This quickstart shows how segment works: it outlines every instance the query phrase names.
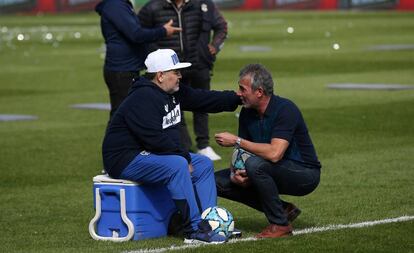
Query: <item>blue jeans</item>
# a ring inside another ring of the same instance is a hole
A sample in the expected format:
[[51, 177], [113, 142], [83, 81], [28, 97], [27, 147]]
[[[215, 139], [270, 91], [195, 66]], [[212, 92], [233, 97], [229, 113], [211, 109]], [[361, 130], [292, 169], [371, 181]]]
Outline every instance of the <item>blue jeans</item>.
[[238, 186], [230, 181], [230, 169], [225, 169], [215, 173], [217, 185], [218, 196], [243, 203], [264, 213], [270, 224], [287, 225], [288, 221], [284, 209], [287, 203], [280, 199], [279, 194], [283, 194], [297, 196], [302, 196], [310, 193], [318, 186], [320, 179], [320, 169], [306, 167], [299, 163], [289, 160], [282, 160], [276, 163], [271, 162], [259, 157], [255, 156], [249, 158], [246, 162], [246, 171], [251, 183], [250, 187], [245, 188]]
[[164, 184], [169, 191], [180, 212], [187, 217], [183, 217], [184, 221], [188, 220], [188, 227], [184, 229], [189, 232], [198, 230], [198, 224], [201, 220], [201, 211], [213, 206], [217, 206], [217, 195], [215, 183], [213, 164], [211, 160], [204, 156], [190, 153], [192, 159], [193, 171], [190, 175], [187, 160], [180, 156], [174, 155], [159, 155], [141, 152], [123, 171], [119, 177], [123, 179], [131, 180], [145, 184]]

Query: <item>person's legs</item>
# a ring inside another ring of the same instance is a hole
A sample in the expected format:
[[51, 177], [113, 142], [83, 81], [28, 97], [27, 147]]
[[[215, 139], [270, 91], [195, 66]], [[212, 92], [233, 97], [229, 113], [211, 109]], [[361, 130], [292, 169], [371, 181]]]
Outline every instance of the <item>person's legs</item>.
[[274, 166], [272, 168], [264, 167], [267, 169], [267, 173], [272, 176], [278, 187], [280, 194], [283, 194], [297, 196], [303, 196], [308, 194], [315, 190], [319, 183], [320, 179], [320, 170], [318, 169], [305, 167], [299, 164], [289, 160], [282, 160], [274, 164], [270, 163]]
[[201, 217], [194, 192], [190, 174], [188, 168], [188, 163], [183, 157], [174, 155], [154, 155], [156, 154], [143, 155], [139, 154], [124, 170], [121, 175], [121, 178], [135, 181], [147, 184], [156, 184], [158, 183], [165, 184], [169, 191], [174, 201], [182, 215], [185, 224], [184, 231], [186, 233], [190, 233], [198, 230], [198, 225], [201, 221]]
[[183, 145], [186, 150], [191, 151], [192, 145], [192, 141], [188, 131], [188, 129], [185, 118], [184, 113], [184, 111], [181, 111], [181, 116], [182, 114], [180, 125], [179, 124], [180, 135], [181, 141]]
[[[223, 243], [227, 241], [226, 237], [214, 233], [208, 223], [202, 220], [198, 205], [196, 199], [187, 161], [183, 157], [175, 155], [161, 155], [149, 154], [143, 155], [139, 154], [124, 170], [121, 174], [120, 178], [131, 180], [146, 184], [162, 184], [166, 185], [182, 217], [185, 237], [184, 243]], [[210, 180], [205, 179], [207, 174], [204, 170], [199, 168], [197, 171], [199, 171], [196, 182], [202, 185]]]
[[[182, 115], [180, 124], [179, 128], [180, 132], [181, 143], [182, 143], [185, 149], [190, 151], [192, 146], [192, 142], [188, 129], [186, 122], [185, 117], [184, 111], [181, 111], [181, 115]], [[182, 70], [181, 73], [182, 77], [180, 83], [180, 85], [189, 85], [191, 80], [191, 76], [189, 71], [185, 70]]]
[[255, 188], [259, 194], [264, 213], [271, 224], [275, 224], [283, 226], [288, 225], [287, 215], [284, 211], [283, 204], [279, 197], [279, 194], [285, 194], [299, 196], [305, 195], [313, 191], [319, 183], [319, 170], [307, 168], [288, 160], [281, 160], [275, 164], [258, 157], [251, 157], [246, 162], [246, 167], [247, 173]]
[[[209, 146], [209, 136], [208, 117], [208, 113], [198, 112], [193, 112], [193, 126], [196, 139], [197, 148], [200, 150], [205, 148]], [[192, 88], [199, 89], [210, 90], [210, 81], [211, 79], [210, 74], [210, 70], [207, 68], [201, 69], [192, 72], [191, 77], [190, 83]]]
[[[235, 201], [242, 203], [263, 213], [262, 205], [258, 197], [259, 195], [253, 186], [250, 186], [246, 188], [241, 187], [231, 182], [230, 177], [230, 169], [225, 169], [215, 172], [215, 176], [218, 196]], [[291, 203], [281, 200], [284, 212], [287, 217], [288, 221], [291, 222], [301, 213], [301, 210]]]
[[230, 169], [225, 169], [215, 172], [215, 176], [217, 191], [218, 196], [235, 201], [242, 203], [255, 209], [262, 212], [263, 211], [260, 200], [258, 198], [258, 194], [255, 189], [251, 186], [245, 188], [237, 185], [231, 182], [230, 177]]
[[104, 69], [104, 80], [108, 88], [109, 92], [111, 108], [110, 115], [110, 120], [119, 106], [125, 98], [132, 83], [133, 79], [139, 76], [139, 72], [117, 72], [109, 71]]
[[204, 156], [196, 154], [191, 153], [191, 157], [192, 161], [193, 169], [192, 177], [191, 177], [197, 199], [199, 203], [200, 213], [209, 207], [213, 207], [217, 205], [217, 194], [215, 181], [214, 174], [214, 166], [211, 160]]
[[271, 164], [265, 160], [259, 157], [251, 157], [245, 162], [246, 170], [248, 176], [253, 186], [259, 194], [258, 195], [260, 201], [265, 215], [268, 220], [271, 224], [276, 224], [284, 226], [289, 224], [286, 216], [284, 215], [282, 202], [279, 197], [279, 191], [273, 179], [266, 171], [267, 171], [266, 167], [271, 167]]
[[[209, 145], [209, 125], [208, 120], [209, 116], [208, 113], [200, 112], [193, 112], [193, 127], [196, 138], [197, 149], [198, 149], [197, 153], [201, 154], [209, 158], [214, 161], [222, 159]], [[207, 67], [203, 69], [198, 69], [189, 73], [190, 78], [189, 81], [192, 88], [199, 89], [210, 90], [211, 72]]]

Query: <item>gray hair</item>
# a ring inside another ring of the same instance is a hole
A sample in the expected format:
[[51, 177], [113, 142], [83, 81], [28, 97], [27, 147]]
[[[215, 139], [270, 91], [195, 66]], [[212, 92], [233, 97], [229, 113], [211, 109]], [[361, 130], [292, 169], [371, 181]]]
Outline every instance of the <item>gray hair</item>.
[[257, 90], [260, 86], [263, 90], [265, 95], [269, 96], [273, 94], [273, 89], [274, 83], [272, 77], [270, 73], [263, 65], [259, 64], [249, 64], [242, 69], [240, 70], [239, 77], [241, 79], [249, 75], [251, 79], [251, 84], [252, 90]]
[[151, 80], [153, 80], [155, 77], [157, 73], [151, 73], [145, 72], [145, 74], [143, 75], [146, 79]]

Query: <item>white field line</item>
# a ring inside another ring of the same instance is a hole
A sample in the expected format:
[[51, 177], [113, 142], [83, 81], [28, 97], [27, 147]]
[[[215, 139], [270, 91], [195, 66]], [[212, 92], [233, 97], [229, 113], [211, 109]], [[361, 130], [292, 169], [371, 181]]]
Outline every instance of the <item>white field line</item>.
[[[402, 217], [385, 219], [381, 220], [369, 221], [357, 223], [330, 225], [322, 227], [312, 227], [293, 231], [293, 235], [309, 234], [312, 233], [344, 229], [353, 228], [361, 228], [390, 223], [404, 222], [414, 220], [414, 216], [400, 216]], [[207, 246], [212, 244], [188, 244], [190, 245], [175, 246], [175, 245], [168, 247], [162, 248], [146, 249], [142, 249], [134, 251], [126, 251], [123, 253], [159, 253], [169, 251], [183, 250], [186, 249], [197, 248], [201, 246]], [[246, 237], [248, 238], [234, 239], [231, 240], [227, 243], [235, 243], [249, 241], [254, 241], [259, 240], [253, 237]]]

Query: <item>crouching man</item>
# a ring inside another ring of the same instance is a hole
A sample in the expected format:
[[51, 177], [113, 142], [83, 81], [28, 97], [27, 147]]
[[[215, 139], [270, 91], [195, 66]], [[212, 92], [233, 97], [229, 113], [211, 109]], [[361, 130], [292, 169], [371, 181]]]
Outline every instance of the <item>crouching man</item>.
[[237, 170], [231, 168], [216, 172], [217, 187], [219, 196], [243, 203], [264, 213], [270, 224], [260, 233], [255, 237], [262, 238], [271, 238], [288, 236], [292, 234], [292, 227], [290, 223], [300, 214], [300, 210], [293, 204], [281, 200], [279, 194], [302, 196], [310, 193], [319, 185], [321, 164], [318, 159], [304, 120], [299, 109], [292, 101], [273, 94], [273, 80], [271, 75], [261, 64], [249, 64], [241, 70], [239, 76], [239, 89], [237, 93], [240, 97], [244, 107], [240, 112], [238, 136], [226, 132], [215, 135], [216, 142], [220, 145], [227, 147], [236, 147], [241, 148], [253, 154], [245, 162], [245, 169]]

